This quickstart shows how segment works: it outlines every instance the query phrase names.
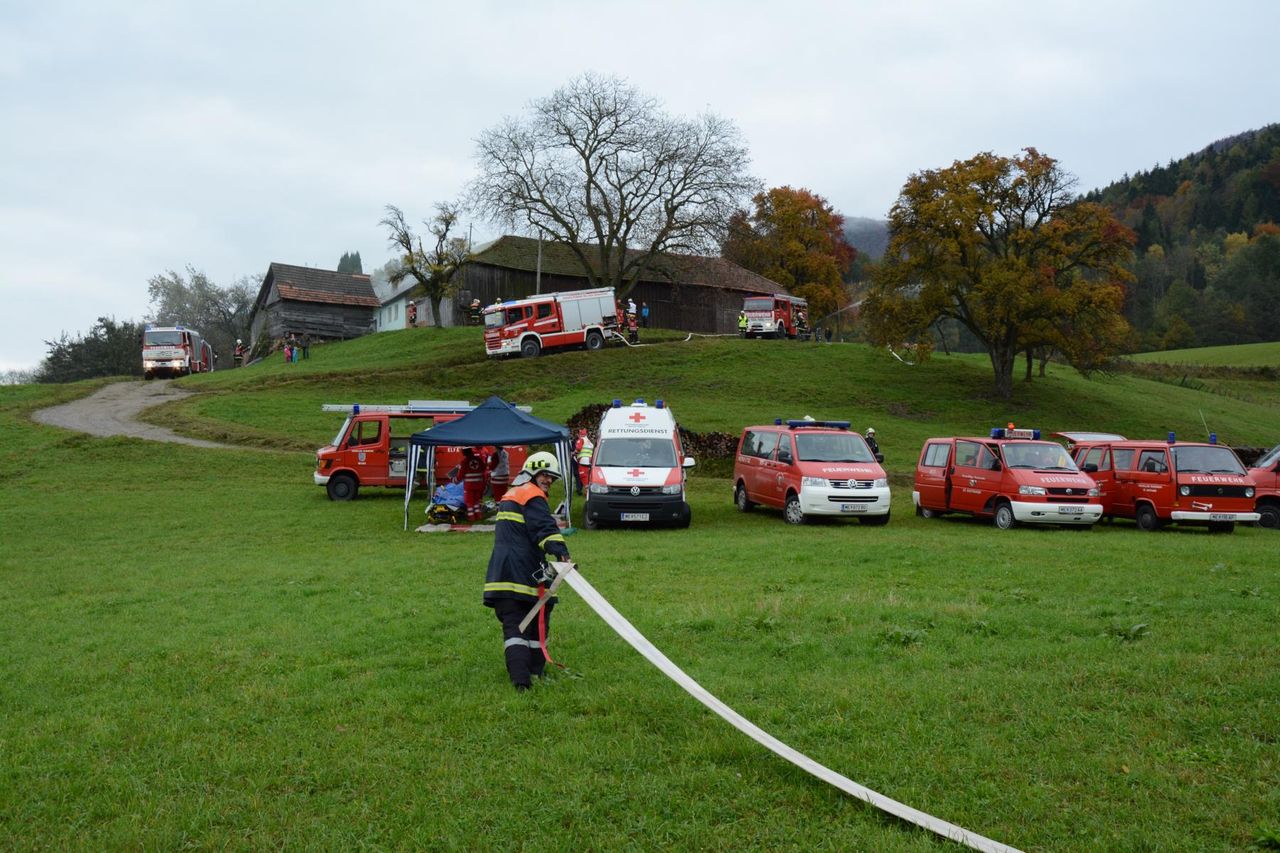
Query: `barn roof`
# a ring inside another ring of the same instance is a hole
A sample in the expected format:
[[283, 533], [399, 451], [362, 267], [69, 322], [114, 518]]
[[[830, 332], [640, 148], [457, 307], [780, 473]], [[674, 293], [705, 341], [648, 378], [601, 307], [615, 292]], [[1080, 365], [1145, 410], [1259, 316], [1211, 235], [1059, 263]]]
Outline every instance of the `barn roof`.
[[[693, 284], [753, 293], [787, 293], [786, 289], [775, 282], [722, 258], [692, 255], [660, 254], [640, 280], [647, 282]], [[503, 268], [534, 271], [538, 264], [538, 241], [533, 238], [507, 235], [476, 248], [470, 258], [470, 262]], [[585, 278], [581, 263], [566, 244], [543, 241], [541, 269], [544, 274], [581, 277]], [[594, 245], [583, 245], [588, 259], [593, 259], [596, 249]], [[635, 256], [635, 249], [627, 254]]]
[[282, 300], [327, 304], [359, 306], [378, 308], [380, 303], [374, 292], [368, 275], [343, 273], [327, 270], [272, 262], [264, 279], [257, 299], [256, 308], [262, 308], [273, 284]]

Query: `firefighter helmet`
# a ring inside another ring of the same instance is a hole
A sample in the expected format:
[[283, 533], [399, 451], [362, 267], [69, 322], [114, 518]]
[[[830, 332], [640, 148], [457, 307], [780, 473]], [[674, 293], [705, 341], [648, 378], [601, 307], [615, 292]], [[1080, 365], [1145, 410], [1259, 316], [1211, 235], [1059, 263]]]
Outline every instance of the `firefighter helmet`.
[[540, 451], [529, 456], [524, 464], [523, 469], [531, 475], [536, 475], [540, 473], [551, 473], [557, 480], [563, 476], [557, 458], [551, 453], [544, 451]]

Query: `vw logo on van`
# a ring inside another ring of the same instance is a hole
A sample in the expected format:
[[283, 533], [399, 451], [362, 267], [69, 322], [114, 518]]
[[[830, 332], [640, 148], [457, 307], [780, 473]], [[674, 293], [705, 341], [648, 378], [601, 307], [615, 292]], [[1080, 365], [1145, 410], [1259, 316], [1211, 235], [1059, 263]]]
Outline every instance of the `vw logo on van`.
[[640, 488], [637, 486], [632, 486], [630, 489], [630, 494], [633, 496], [638, 496], [640, 493]]

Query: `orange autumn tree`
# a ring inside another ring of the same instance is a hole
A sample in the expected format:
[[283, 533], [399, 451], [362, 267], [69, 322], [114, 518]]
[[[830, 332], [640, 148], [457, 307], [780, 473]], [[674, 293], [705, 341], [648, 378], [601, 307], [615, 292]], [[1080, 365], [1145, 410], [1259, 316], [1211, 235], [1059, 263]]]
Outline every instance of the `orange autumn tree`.
[[1102, 205], [1080, 202], [1072, 195], [1075, 179], [1053, 159], [1029, 147], [1014, 158], [985, 152], [946, 168], [916, 173], [904, 186], [890, 214], [890, 244], [861, 312], [876, 343], [895, 345], [921, 337], [937, 319], [952, 318], [970, 330], [989, 352], [998, 397], [1011, 398], [1014, 361], [1019, 353], [1048, 348], [1061, 352], [1072, 365], [1086, 372], [1103, 365], [1118, 352], [1129, 329], [1121, 314], [1125, 283], [1133, 278], [1127, 267], [1135, 237]]
[[752, 200], [753, 210], [738, 210], [730, 219], [727, 236], [722, 246], [723, 257], [784, 286], [792, 293], [808, 300], [810, 317], [815, 320], [844, 306], [847, 301], [842, 278], [849, 271], [857, 251], [845, 241], [842, 218], [823, 197], [806, 189], [783, 186], [759, 193]]

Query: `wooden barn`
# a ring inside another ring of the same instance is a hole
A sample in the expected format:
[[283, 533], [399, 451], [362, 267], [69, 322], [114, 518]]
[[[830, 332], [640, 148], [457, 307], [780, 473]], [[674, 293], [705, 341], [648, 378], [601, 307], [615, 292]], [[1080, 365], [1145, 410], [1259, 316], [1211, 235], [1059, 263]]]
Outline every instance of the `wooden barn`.
[[373, 332], [380, 304], [367, 275], [345, 273], [273, 262], [266, 273], [254, 306], [251, 322], [251, 353], [261, 353], [271, 350], [276, 343], [289, 335], [308, 336], [313, 342], [354, 338]]
[[[648, 303], [652, 326], [704, 333], [736, 333], [737, 319], [745, 295], [787, 293], [781, 285], [721, 258], [670, 254], [661, 256], [628, 295], [638, 303]], [[566, 245], [542, 242], [539, 284], [539, 240], [509, 235], [477, 247], [458, 275], [454, 317], [466, 317], [465, 307], [476, 297], [486, 306], [496, 301], [528, 296], [536, 293], [585, 289], [594, 286], [584, 275], [580, 262]]]

